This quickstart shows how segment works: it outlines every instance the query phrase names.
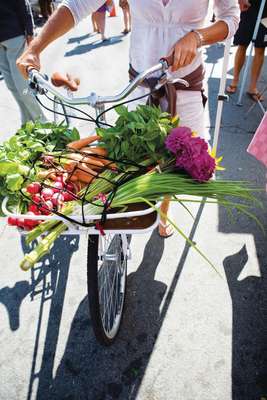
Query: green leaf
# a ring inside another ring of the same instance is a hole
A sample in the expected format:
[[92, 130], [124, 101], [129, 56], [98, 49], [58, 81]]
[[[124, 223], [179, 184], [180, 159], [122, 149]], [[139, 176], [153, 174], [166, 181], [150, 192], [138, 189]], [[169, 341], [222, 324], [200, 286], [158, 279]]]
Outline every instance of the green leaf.
[[8, 160], [1, 160], [0, 163], [0, 176], [5, 176], [11, 174], [17, 173], [18, 169], [18, 166], [16, 162]]
[[7, 176], [6, 180], [7, 186], [8, 189], [13, 192], [20, 190], [24, 181], [23, 177], [20, 174], [16, 173], [17, 174], [12, 174]]

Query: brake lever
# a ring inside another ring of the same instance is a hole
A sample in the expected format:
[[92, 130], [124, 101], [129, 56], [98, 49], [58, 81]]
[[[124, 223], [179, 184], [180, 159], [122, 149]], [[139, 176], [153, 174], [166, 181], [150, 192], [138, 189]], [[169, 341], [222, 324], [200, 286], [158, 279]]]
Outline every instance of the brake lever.
[[167, 73], [163, 73], [165, 74], [162, 74], [158, 81], [158, 82], [155, 87], [155, 90], [157, 90], [161, 88], [163, 86], [167, 84], [172, 84], [179, 83], [186, 87], [188, 87], [190, 86], [188, 82], [188, 81], [185, 80], [180, 78], [173, 78]]

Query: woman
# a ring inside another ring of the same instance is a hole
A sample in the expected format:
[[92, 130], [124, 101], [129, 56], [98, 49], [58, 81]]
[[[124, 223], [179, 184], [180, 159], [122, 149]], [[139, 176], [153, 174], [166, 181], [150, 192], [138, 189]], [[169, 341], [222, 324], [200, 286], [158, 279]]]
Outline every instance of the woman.
[[124, 21], [124, 30], [121, 32], [126, 35], [127, 34], [131, 31], [131, 18], [130, 9], [129, 5], [128, 0], [120, 0], [119, 2], [119, 6], [122, 8]]
[[[139, 72], [157, 63], [160, 58], [173, 52], [173, 64], [171, 70], [172, 77], [188, 77], [197, 71], [197, 78], [202, 79], [202, 64], [201, 49], [202, 45], [216, 43], [234, 35], [239, 23], [239, 9], [236, 0], [214, 0], [215, 10], [217, 21], [211, 26], [203, 28], [204, 22], [208, 12], [209, 0], [188, 0], [184, 2], [180, 0], [129, 0], [132, 19], [132, 29], [130, 49], [130, 63], [132, 67], [132, 71]], [[61, 5], [44, 27], [39, 35], [18, 61], [18, 67], [24, 76], [27, 77], [27, 68], [32, 67], [40, 69], [39, 55], [47, 45], [68, 31], [83, 18], [104, 4], [104, 0], [63, 0]], [[186, 91], [178, 89], [175, 107], [182, 125], [186, 125], [203, 136], [204, 132], [204, 116], [201, 89], [199, 84], [197, 90]], [[166, 223], [166, 218], [162, 218], [159, 228], [159, 234], [164, 237], [170, 236], [172, 232], [171, 226]], [[164, 214], [168, 211], [169, 204], [166, 200], [161, 207]]]
[[[233, 94], [237, 91], [240, 75], [246, 59], [246, 51], [252, 39], [261, 4], [261, 0], [239, 0], [239, 3], [241, 11], [241, 19], [238, 30], [234, 38], [234, 45], [238, 46], [235, 56], [234, 71], [234, 76], [232, 82], [227, 88], [227, 93]], [[265, 48], [267, 47], [267, 28], [262, 24], [260, 24], [256, 39], [254, 43], [255, 51], [252, 64], [251, 71], [250, 81], [247, 93], [250, 98], [254, 101], [263, 101], [264, 99], [257, 87], [257, 83], [259, 79], [264, 61]], [[267, 17], [267, 2], [264, 9], [263, 17]]]
[[108, 0], [100, 7], [94, 12], [92, 14], [92, 20], [93, 28], [94, 32], [100, 33], [101, 35], [101, 40], [104, 42], [108, 40], [105, 35], [106, 19], [106, 11], [109, 11], [113, 6], [113, 2], [112, 0]]

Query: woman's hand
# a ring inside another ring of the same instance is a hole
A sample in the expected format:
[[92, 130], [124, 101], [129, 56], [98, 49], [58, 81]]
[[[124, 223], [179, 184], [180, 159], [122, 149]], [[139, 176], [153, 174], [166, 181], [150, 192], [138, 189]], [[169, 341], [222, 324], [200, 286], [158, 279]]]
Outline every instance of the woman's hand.
[[251, 5], [249, 1], [247, 0], [239, 0], [239, 2], [238, 0], [241, 12], [247, 11]]
[[39, 53], [35, 52], [31, 47], [28, 47], [21, 56], [17, 59], [16, 63], [17, 67], [21, 73], [24, 77], [27, 80], [28, 76], [29, 69], [35, 69], [40, 70], [40, 62]]
[[184, 67], [190, 64], [196, 56], [197, 55], [198, 41], [197, 34], [193, 32], [189, 32], [182, 38], [176, 43], [172, 50], [171, 54], [173, 54], [173, 58], [172, 71], [175, 71], [182, 67]]

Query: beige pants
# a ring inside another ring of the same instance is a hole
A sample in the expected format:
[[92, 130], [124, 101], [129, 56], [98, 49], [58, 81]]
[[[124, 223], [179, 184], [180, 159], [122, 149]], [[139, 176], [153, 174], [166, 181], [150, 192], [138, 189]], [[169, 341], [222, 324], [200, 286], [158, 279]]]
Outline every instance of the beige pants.
[[0, 70], [4, 78], [6, 85], [14, 97], [19, 107], [21, 115], [21, 123], [23, 124], [30, 120], [34, 121], [38, 119], [44, 122], [46, 119], [42, 111], [40, 106], [34, 97], [29, 93], [27, 93], [28, 86], [26, 81], [19, 72], [16, 66], [16, 59], [23, 53], [25, 46], [25, 40], [24, 36], [20, 36], [1, 42], [0, 43]]

